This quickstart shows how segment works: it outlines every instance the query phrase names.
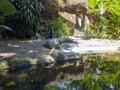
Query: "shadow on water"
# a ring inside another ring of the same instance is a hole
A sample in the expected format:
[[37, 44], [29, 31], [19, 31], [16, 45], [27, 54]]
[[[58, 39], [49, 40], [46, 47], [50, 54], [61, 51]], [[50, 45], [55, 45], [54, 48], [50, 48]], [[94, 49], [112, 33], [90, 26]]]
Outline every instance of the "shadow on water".
[[[102, 54], [95, 54], [83, 55], [83, 62], [75, 61], [77, 62], [71, 63], [72, 62], [59, 63], [51, 68], [42, 68], [38, 65], [39, 66], [35, 65], [31, 67], [24, 67], [14, 70], [14, 69], [12, 70], [0, 72], [0, 90], [120, 90], [120, 53], [106, 53]], [[28, 63], [30, 62], [25, 62]]]

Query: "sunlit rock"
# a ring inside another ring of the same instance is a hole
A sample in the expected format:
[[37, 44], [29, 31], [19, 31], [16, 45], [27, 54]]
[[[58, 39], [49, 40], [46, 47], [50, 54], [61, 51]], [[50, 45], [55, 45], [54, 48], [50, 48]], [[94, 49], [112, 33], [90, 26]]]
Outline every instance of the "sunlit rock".
[[[67, 23], [69, 28], [73, 30], [75, 26], [76, 22], [76, 15], [75, 14], [71, 14], [66, 12], [59, 12], [59, 16], [63, 18]], [[71, 32], [72, 34], [72, 31]]]

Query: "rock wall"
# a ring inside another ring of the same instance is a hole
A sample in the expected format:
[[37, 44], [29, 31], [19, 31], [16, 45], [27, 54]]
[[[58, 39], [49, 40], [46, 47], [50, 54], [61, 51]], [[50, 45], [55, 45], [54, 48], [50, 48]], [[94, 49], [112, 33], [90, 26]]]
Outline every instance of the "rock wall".
[[74, 28], [80, 29], [85, 26], [85, 20], [86, 22], [85, 18], [84, 18], [87, 11], [86, 6], [86, 5], [83, 1], [85, 0], [42, 0], [42, 1], [45, 6], [45, 11], [46, 9], [45, 14], [46, 12], [45, 17], [45, 18], [50, 19], [51, 16], [54, 15], [58, 15], [63, 18], [64, 18], [64, 20], [68, 23], [69, 29], [70, 27], [73, 32]]
[[[46, 21], [52, 18], [51, 17], [51, 16], [56, 15], [60, 16], [61, 17], [67, 22], [68, 26], [71, 30], [72, 35], [74, 33], [74, 29], [76, 29], [80, 30], [86, 25], [86, 20], [89, 25], [88, 21], [90, 21], [85, 19], [89, 19], [84, 17], [86, 17], [87, 8], [86, 10], [86, 5], [84, 1], [88, 1], [86, 0], [40, 0], [38, 1], [42, 1], [43, 5], [44, 3], [45, 9], [45, 15], [41, 18], [43, 18], [43, 23], [39, 28], [39, 30], [45, 30], [46, 26]], [[1, 36], [2, 34], [0, 34], [0, 38], [2, 38], [2, 36]], [[12, 22], [8, 20], [7, 24], [8, 22]]]

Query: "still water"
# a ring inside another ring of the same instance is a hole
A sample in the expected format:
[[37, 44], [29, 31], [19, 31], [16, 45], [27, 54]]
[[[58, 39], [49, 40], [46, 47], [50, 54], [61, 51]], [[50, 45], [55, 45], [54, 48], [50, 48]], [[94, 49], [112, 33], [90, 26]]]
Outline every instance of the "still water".
[[16, 70], [12, 69], [14, 70], [4, 71], [0, 72], [0, 90], [120, 90], [120, 53], [118, 52], [113, 52], [115, 53], [110, 53], [92, 54], [83, 54], [81, 60], [64, 62], [65, 63], [58, 63], [51, 68], [39, 68], [38, 66], [26, 67]]

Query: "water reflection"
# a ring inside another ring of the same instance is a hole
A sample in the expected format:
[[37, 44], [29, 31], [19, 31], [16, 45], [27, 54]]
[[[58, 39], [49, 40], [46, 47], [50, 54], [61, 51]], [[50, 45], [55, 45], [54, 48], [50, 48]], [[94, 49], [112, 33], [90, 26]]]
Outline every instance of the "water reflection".
[[95, 54], [83, 55], [83, 62], [77, 61], [73, 63], [69, 62], [61, 63], [56, 65], [51, 68], [46, 68], [48, 69], [43, 68], [39, 68], [35, 66], [31, 68], [32, 67], [25, 67], [18, 70], [7, 71], [5, 72], [0, 72], [0, 90], [120, 90], [120, 53], [106, 53], [104, 54]]

